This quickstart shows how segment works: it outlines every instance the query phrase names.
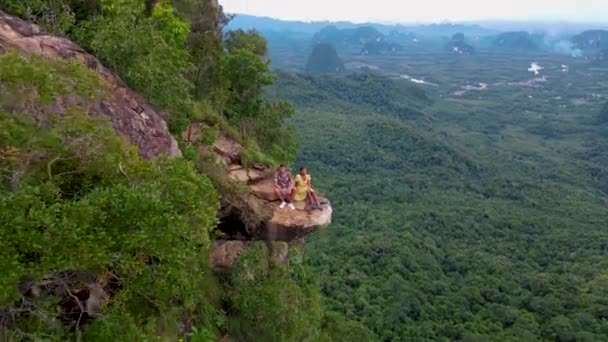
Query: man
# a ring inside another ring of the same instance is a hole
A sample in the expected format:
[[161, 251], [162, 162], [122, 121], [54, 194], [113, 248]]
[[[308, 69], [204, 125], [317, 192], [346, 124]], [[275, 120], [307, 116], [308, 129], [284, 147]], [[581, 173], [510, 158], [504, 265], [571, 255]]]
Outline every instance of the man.
[[292, 178], [285, 165], [280, 165], [280, 166], [274, 178], [274, 191], [281, 201], [279, 208], [283, 209], [287, 204], [291, 210], [295, 210], [295, 207], [292, 202], [292, 198], [294, 189]]
[[295, 201], [302, 201], [308, 199], [311, 205], [312, 209], [322, 210], [320, 202], [318, 197], [316, 193], [312, 187], [312, 178], [305, 167], [302, 167], [298, 175], [297, 174], [294, 181], [295, 185], [295, 189], [294, 196]]

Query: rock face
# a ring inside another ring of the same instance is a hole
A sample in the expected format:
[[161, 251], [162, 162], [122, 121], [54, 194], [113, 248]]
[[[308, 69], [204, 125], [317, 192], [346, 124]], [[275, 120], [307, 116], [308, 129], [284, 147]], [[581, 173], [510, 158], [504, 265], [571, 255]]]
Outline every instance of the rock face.
[[230, 241], [226, 241], [218, 242], [215, 245], [210, 258], [212, 267], [214, 271], [219, 272], [228, 271], [232, 269], [237, 259], [245, 252], [247, 247], [252, 243], [248, 242], [235, 240]]
[[307, 72], [312, 74], [333, 73], [340, 73], [345, 71], [344, 65], [333, 45], [326, 43], [322, 43], [315, 46], [308, 60], [306, 67]]
[[53, 59], [72, 59], [80, 61], [89, 68], [97, 72], [110, 86], [110, 91], [102, 100], [89, 106], [89, 115], [105, 115], [109, 116], [117, 133], [126, 138], [129, 142], [138, 147], [141, 157], [150, 158], [164, 154], [172, 157], [181, 155], [177, 142], [168, 130], [167, 125], [161, 114], [136, 93], [128, 88], [121, 79], [101, 64], [99, 60], [87, 53], [77, 45], [66, 39], [47, 35], [41, 31], [39, 27], [0, 12], [0, 53], [5, 53], [13, 49], [20, 53], [40, 56]]
[[230, 241], [217, 241], [211, 254], [211, 261], [212, 269], [216, 272], [227, 272], [231, 271], [239, 257], [245, 253], [247, 249], [252, 247], [256, 244], [266, 244], [270, 252], [269, 255], [270, 260], [279, 265], [289, 266], [289, 261], [288, 257], [289, 251], [289, 245], [285, 242], [281, 242], [243, 241], [234, 240]]

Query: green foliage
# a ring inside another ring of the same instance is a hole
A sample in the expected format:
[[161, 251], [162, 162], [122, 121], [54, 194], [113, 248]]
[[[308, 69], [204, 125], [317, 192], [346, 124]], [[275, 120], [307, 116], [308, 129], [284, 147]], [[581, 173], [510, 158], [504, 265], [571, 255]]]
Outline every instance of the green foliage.
[[232, 30], [226, 33], [225, 44], [227, 50], [232, 53], [240, 49], [244, 49], [250, 51], [261, 57], [268, 55], [268, 48], [266, 39], [258, 32], [254, 30], [248, 32], [238, 29], [240, 30]]
[[141, 93], [154, 104], [171, 112], [168, 118], [171, 131], [175, 133], [183, 132], [193, 111], [191, 93], [193, 86], [186, 76], [194, 69], [186, 46], [189, 29], [188, 23], [174, 15], [171, 5], [162, 2], [157, 4], [151, 16], [133, 20], [133, 16], [142, 16], [143, 6], [135, 6], [128, 2], [124, 4], [108, 2], [102, 8], [107, 15], [94, 18], [78, 26], [74, 35], [77, 41], [93, 53], [113, 70], [123, 77], [131, 87]]
[[343, 316], [330, 312], [325, 315], [322, 325], [323, 337], [320, 338], [320, 341], [343, 341], [362, 342], [379, 340], [369, 329], [359, 322], [346, 320]]
[[[430, 104], [431, 100], [423, 89], [419, 88], [404, 80], [394, 80], [369, 72], [357, 73], [342, 77], [326, 75], [322, 76], [291, 74], [284, 72], [278, 72], [278, 86], [271, 91], [271, 95], [278, 98], [286, 97], [297, 106], [302, 107], [314, 102], [318, 107], [333, 110], [337, 108], [343, 108], [344, 104], [348, 103], [347, 110], [356, 113], [370, 111], [388, 114], [403, 118], [413, 118], [425, 116], [420, 109]], [[280, 88], [280, 93], [274, 92]]]
[[49, 0], [5, 0], [0, 3], [0, 10], [4, 11], [7, 13], [15, 15], [43, 26], [47, 30], [53, 33], [62, 35], [67, 33], [76, 22], [75, 16], [67, 1]]
[[282, 341], [313, 340], [318, 337], [322, 314], [319, 297], [314, 286], [307, 277], [305, 273], [299, 272], [301, 267], [295, 265], [289, 269], [273, 263], [268, 257], [268, 249], [264, 244], [258, 243], [241, 257], [230, 277], [230, 288], [228, 294], [230, 301], [231, 309], [237, 312], [236, 318], [228, 322], [228, 331], [236, 336], [240, 336], [246, 340]]
[[269, 64], [258, 56], [255, 52], [242, 48], [236, 48], [224, 57], [223, 63], [224, 77], [230, 83], [227, 105], [228, 110], [226, 114], [228, 119], [240, 123], [242, 129], [245, 134], [250, 131], [256, 117], [261, 114], [263, 107], [264, 86], [272, 84], [272, 78], [269, 73]]
[[285, 102], [270, 103], [265, 98], [265, 86], [271, 85], [274, 79], [269, 70], [269, 62], [263, 59], [267, 49], [266, 43], [257, 32], [234, 31], [229, 33], [226, 42], [228, 52], [223, 60], [224, 79], [229, 83], [225, 114], [227, 119], [235, 126], [239, 127], [242, 140], [254, 140], [270, 158], [282, 163], [286, 163], [293, 160], [298, 146], [291, 128], [285, 127], [284, 122], [293, 115], [293, 110], [292, 106]]
[[186, 316], [209, 333], [222, 325], [223, 317], [216, 304], [217, 293], [207, 266], [211, 232], [215, 227], [218, 208], [218, 195], [207, 178], [199, 174], [191, 163], [181, 159], [142, 161], [115, 135], [108, 118], [89, 118], [81, 107], [70, 108], [62, 115], [35, 122], [33, 110], [66, 94], [87, 99], [95, 97], [104, 87], [96, 75], [79, 64], [61, 61], [52, 62], [32, 57], [26, 58], [10, 54], [0, 57], [0, 85], [11, 100], [22, 91], [27, 104], [11, 102], [9, 107], [3, 100], [0, 112], [0, 162], [2, 181], [0, 185], [0, 267], [5, 270], [0, 277], [0, 306], [16, 314], [2, 324], [10, 324], [9, 337], [20, 339], [26, 336], [64, 338], [70, 337], [69, 326], [64, 327], [57, 314], [57, 299], [42, 297], [31, 301], [34, 316], [23, 315], [18, 307], [12, 307], [20, 295], [16, 290], [26, 278], [35, 281], [59, 276], [64, 272], [88, 272], [100, 282], [108, 275], [118, 280], [119, 285], [102, 317], [82, 333], [93, 340], [146, 339], [152, 336], [175, 338], [180, 335], [179, 322]]
[[[267, 100], [265, 87], [275, 79], [270, 73], [266, 41], [257, 32], [236, 32], [223, 37], [221, 30], [227, 20], [220, 9], [203, 0], [156, 1], [122, 0], [83, 1], [79, 0], [30, 0], [23, 2], [9, 0], [0, 4], [2, 10], [42, 24], [45, 29], [74, 39], [149, 101], [165, 111], [172, 133], [181, 134], [192, 123], [205, 123], [199, 142], [182, 145], [185, 159], [140, 160], [135, 149], [116, 136], [107, 117], [88, 117], [86, 105], [106, 96], [107, 84], [79, 62], [55, 61], [9, 53], [0, 57], [0, 268], [10, 270], [0, 275], [0, 339], [95, 340], [217, 340], [226, 329], [236, 338], [250, 339], [266, 335], [270, 340], [319, 339], [323, 315], [317, 286], [301, 265], [291, 270], [266, 263], [255, 282], [247, 282], [238, 272], [222, 290], [208, 267], [208, 254], [219, 208], [218, 190], [225, 199], [246, 190], [226, 181], [223, 168], [197, 151], [198, 144], [212, 144], [220, 132], [244, 143], [244, 163], [276, 164], [293, 160], [298, 146], [293, 131], [286, 123], [294, 111], [287, 102]], [[110, 300], [100, 307], [100, 316], [66, 319], [66, 304], [71, 299], [70, 287], [80, 297], [92, 282], [101, 286]], [[66, 289], [27, 295], [27, 285], [57, 281]], [[222, 311], [222, 298], [235, 308], [227, 314]], [[62, 107], [66, 97], [78, 99], [73, 106]], [[252, 262], [265, 263], [265, 255], [256, 254]], [[78, 275], [88, 279], [66, 280]]]
[[[422, 90], [410, 91], [411, 85], [399, 82], [383, 85], [392, 95], [371, 96], [382, 87], [372, 80], [370, 90], [352, 84], [367, 84], [363, 77], [313, 77], [282, 73], [272, 93], [295, 101], [297, 112], [293, 119], [302, 145], [297, 164], [307, 166], [319, 188], [333, 201], [335, 223], [317, 236], [306, 238], [309, 263], [317, 272], [328, 310], [360, 323], [377, 335], [370, 340], [399, 341], [519, 341], [606, 340], [606, 302], [600, 299], [605, 287], [603, 271], [606, 267], [606, 205], [601, 192], [605, 144], [595, 135], [602, 132], [590, 126], [592, 111], [566, 119], [530, 118], [528, 102], [514, 99], [504, 107], [506, 92], [484, 92], [484, 100], [436, 100], [432, 103], [416, 95]], [[567, 132], [549, 141], [563, 147], [557, 150], [545, 148], [547, 142], [526, 129], [542, 123]], [[402, 108], [411, 108], [425, 115], [400, 115]], [[588, 159], [583, 146], [588, 140], [594, 159]], [[549, 113], [554, 107], [537, 105]], [[429, 61], [428, 71], [437, 66]]]
[[187, 46], [194, 69], [188, 77], [195, 86], [193, 93], [196, 100], [207, 100], [217, 107], [218, 111], [222, 111], [225, 101], [225, 93], [226, 81], [222, 78], [221, 61], [224, 50], [222, 38], [222, 30], [231, 18], [225, 15], [221, 6], [215, 7], [213, 1], [201, 0], [177, 0], [173, 2], [177, 13], [191, 22]]
[[[37, 104], [49, 104], [55, 96], [60, 96], [68, 94], [76, 94], [87, 100], [98, 98], [104, 93], [106, 86], [95, 74], [89, 71], [77, 62], [50, 62], [42, 63], [40, 58], [33, 56], [22, 56], [15, 52], [11, 52], [0, 56], [0, 84], [4, 93], [1, 104], [4, 109], [16, 110], [33, 107]], [[82, 82], [70, 82], [75, 78]]]

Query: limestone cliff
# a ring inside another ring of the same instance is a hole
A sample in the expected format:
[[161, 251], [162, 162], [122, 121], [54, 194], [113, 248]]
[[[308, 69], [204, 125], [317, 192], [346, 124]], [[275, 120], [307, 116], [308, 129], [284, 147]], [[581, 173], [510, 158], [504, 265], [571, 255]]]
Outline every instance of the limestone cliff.
[[[117, 133], [126, 138], [129, 142], [137, 147], [142, 157], [150, 158], [163, 154], [171, 156], [177, 156], [181, 155], [177, 142], [168, 129], [162, 113], [154, 108], [139, 95], [129, 89], [121, 79], [107, 68], [102, 65], [98, 59], [87, 53], [77, 45], [66, 39], [45, 34], [38, 26], [10, 16], [0, 12], [0, 53], [5, 53], [13, 49], [25, 54], [39, 55], [47, 58], [60, 59], [72, 59], [80, 61], [89, 68], [97, 72], [111, 87], [110, 92], [101, 100], [88, 106], [90, 115], [105, 115], [109, 116]], [[54, 107], [61, 109], [75, 100], [66, 97], [57, 101]]]

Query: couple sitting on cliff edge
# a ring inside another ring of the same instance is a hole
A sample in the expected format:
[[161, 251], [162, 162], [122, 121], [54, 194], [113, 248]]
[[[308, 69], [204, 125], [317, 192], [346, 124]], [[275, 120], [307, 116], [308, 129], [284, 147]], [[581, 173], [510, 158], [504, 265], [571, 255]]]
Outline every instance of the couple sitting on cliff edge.
[[318, 196], [312, 187], [312, 180], [305, 167], [302, 167], [294, 180], [284, 164], [279, 166], [274, 178], [274, 189], [275, 193], [281, 201], [279, 208], [283, 209], [287, 205], [290, 209], [295, 210], [294, 201], [303, 201], [307, 200], [311, 203], [311, 207], [314, 209], [322, 210]]

